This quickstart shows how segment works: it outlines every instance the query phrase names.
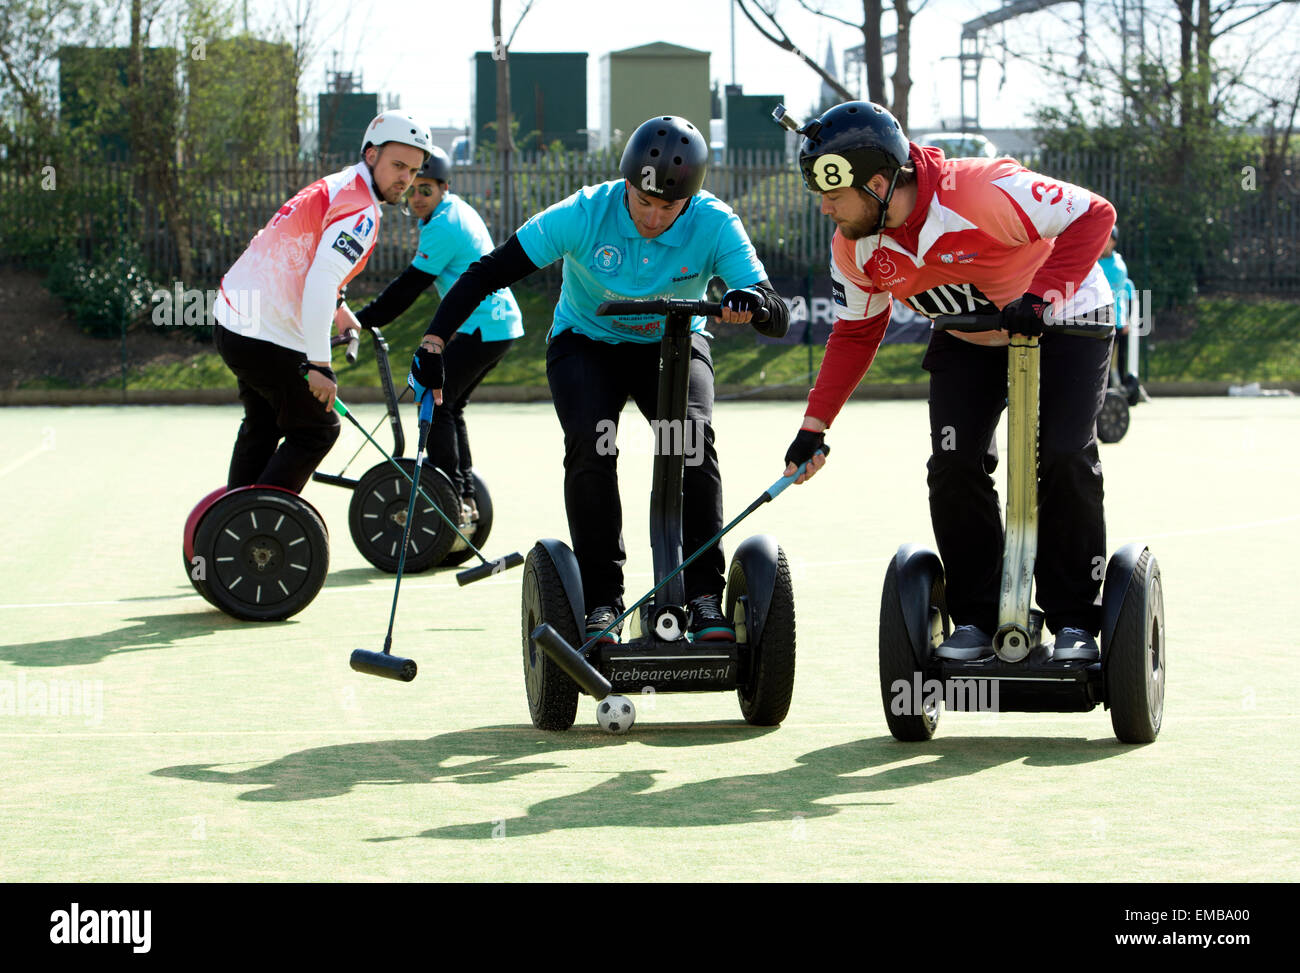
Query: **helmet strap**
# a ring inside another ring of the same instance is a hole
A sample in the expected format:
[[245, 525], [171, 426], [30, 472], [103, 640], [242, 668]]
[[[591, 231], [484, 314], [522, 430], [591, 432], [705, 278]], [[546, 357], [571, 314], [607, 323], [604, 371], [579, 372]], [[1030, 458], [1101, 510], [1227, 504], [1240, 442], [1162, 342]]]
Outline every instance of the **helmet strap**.
[[887, 192], [883, 199], [877, 195], [868, 187], [862, 187], [863, 191], [867, 193], [880, 204], [880, 213], [877, 224], [873, 233], [877, 235], [881, 233], [885, 227], [888, 208], [896, 187], [897, 181], [902, 167], [894, 170]]

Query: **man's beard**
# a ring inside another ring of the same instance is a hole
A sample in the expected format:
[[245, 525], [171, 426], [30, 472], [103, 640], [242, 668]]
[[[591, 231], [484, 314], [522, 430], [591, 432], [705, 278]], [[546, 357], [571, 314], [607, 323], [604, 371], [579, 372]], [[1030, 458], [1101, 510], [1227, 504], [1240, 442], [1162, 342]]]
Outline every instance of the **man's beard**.
[[866, 208], [866, 212], [862, 219], [851, 223], [837, 223], [840, 234], [847, 240], [854, 241], [876, 234], [880, 213], [880, 203], [863, 193], [863, 198]]

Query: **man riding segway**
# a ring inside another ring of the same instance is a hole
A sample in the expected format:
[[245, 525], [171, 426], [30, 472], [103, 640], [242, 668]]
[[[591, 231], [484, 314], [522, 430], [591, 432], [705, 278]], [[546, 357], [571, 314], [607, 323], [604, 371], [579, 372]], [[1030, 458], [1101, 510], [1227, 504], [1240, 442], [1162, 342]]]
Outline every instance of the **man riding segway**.
[[[649, 421], [655, 417], [663, 315], [597, 315], [600, 303], [667, 297], [700, 300], [714, 275], [725, 281], [722, 321], [749, 324], [759, 309], [768, 311], [766, 324], [753, 324], [761, 333], [781, 336], [788, 326], [788, 309], [772, 288], [744, 228], [731, 209], [702, 188], [710, 156], [706, 138], [685, 118], [666, 116], [649, 119], [630, 136], [619, 167], [624, 178], [585, 188], [533, 217], [510, 239], [469, 268], [444, 297], [412, 364], [412, 376], [420, 386], [439, 390], [445, 384], [442, 347], [483, 298], [562, 258], [565, 272], [547, 348], [547, 374], [556, 412], [564, 431], [565, 505], [586, 602], [586, 637], [602, 633], [621, 612], [625, 560], [616, 461], [609, 434], [630, 397]], [[687, 551], [702, 545], [723, 527], [722, 490], [712, 426], [713, 368], [702, 316], [691, 321], [692, 341], [686, 423], [700, 450], [687, 461], [683, 482], [682, 543]], [[735, 632], [721, 610], [725, 561], [719, 544], [684, 572], [693, 640], [735, 641]], [[617, 640], [616, 629], [605, 640]]]

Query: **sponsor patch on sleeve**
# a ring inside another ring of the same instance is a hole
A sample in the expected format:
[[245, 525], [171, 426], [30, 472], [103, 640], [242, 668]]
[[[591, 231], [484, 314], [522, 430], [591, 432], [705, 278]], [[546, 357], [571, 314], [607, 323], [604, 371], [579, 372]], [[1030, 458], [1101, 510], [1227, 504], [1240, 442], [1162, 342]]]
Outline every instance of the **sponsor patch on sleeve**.
[[352, 236], [346, 232], [340, 232], [334, 243], [332, 248], [343, 254], [353, 265], [361, 258], [363, 251], [362, 245]]
[[832, 294], [834, 303], [843, 307], [847, 307], [847, 298], [844, 283], [839, 280], [832, 279]]

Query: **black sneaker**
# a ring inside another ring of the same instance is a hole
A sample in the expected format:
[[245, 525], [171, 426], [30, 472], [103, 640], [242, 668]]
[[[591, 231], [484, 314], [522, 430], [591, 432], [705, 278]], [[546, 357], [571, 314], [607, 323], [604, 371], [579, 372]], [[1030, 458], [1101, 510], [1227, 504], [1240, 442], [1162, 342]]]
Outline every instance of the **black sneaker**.
[[[585, 626], [585, 639], [589, 641], [604, 632], [618, 616], [618, 612], [611, 606], [601, 606], [593, 609], [587, 614]], [[618, 643], [622, 627], [621, 622], [599, 640], [603, 644]]]
[[939, 658], [955, 661], [971, 661], [993, 653], [992, 637], [974, 625], [959, 625], [953, 632], [937, 649], [936, 654]]
[[1067, 626], [1062, 628], [1056, 635], [1053, 650], [1053, 661], [1069, 661], [1094, 662], [1100, 660], [1100, 651], [1096, 640], [1092, 634], [1080, 628]]
[[705, 595], [692, 600], [689, 604], [689, 617], [688, 634], [693, 641], [735, 642], [735, 628], [726, 618], [721, 609], [721, 599], [719, 595]]

